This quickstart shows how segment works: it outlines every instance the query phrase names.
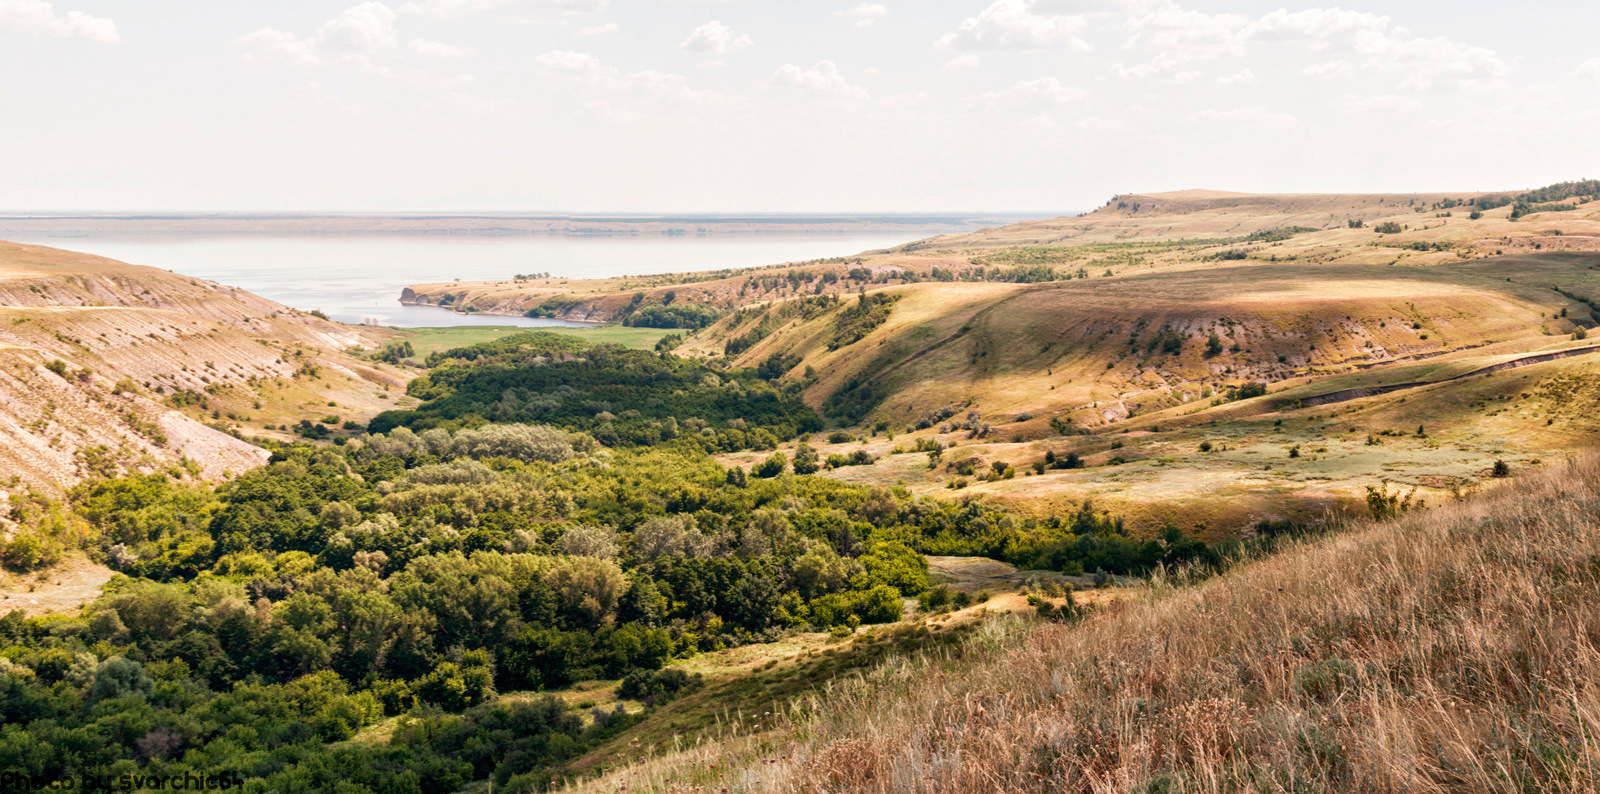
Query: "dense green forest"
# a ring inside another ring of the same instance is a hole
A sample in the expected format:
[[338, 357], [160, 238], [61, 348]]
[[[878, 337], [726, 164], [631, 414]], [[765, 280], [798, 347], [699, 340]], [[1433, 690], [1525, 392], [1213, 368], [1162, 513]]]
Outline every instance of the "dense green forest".
[[752, 373], [720, 372], [691, 359], [609, 345], [588, 346], [568, 336], [531, 331], [429, 357], [431, 372], [411, 382], [408, 393], [425, 401], [417, 410], [385, 412], [374, 419], [369, 429], [382, 433], [400, 426], [416, 430], [469, 427], [489, 422], [535, 422], [586, 432], [607, 446], [650, 445], [684, 438], [708, 452], [773, 447], [781, 440], [822, 429], [821, 420], [794, 394], [782, 392]]
[[[417, 411], [385, 415], [369, 435], [339, 443], [277, 446], [269, 464], [214, 488], [163, 472], [92, 481], [74, 490], [66, 506], [95, 530], [88, 552], [121, 573], [80, 615], [0, 620], [0, 768], [44, 780], [180, 774], [238, 775], [248, 791], [451, 792], [473, 781], [493, 780], [502, 791], [543, 791], [577, 757], [643, 717], [616, 712], [582, 716], [551, 697], [500, 697], [619, 677], [653, 709], [685, 687], [683, 676], [652, 673], [677, 658], [808, 631], [896, 621], [906, 602], [930, 589], [924, 554], [982, 555], [1055, 571], [1137, 573], [1162, 563], [1215, 562], [1217, 552], [1172, 530], [1160, 539], [1139, 540], [1087, 503], [1074, 514], [1043, 520], [1021, 518], [977, 500], [942, 501], [791, 472], [780, 455], [758, 472], [720, 466], [707, 451], [747, 446], [821, 426], [808, 409], [751, 375], [719, 375], [674, 357], [579, 344], [534, 333], [448, 352], [413, 392], [428, 399]], [[360, 731], [391, 719], [389, 741], [351, 741]]]

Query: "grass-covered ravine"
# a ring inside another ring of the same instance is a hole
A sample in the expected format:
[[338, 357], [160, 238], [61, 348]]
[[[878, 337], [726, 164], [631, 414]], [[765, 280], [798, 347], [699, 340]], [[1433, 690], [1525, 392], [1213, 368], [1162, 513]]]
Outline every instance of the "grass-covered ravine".
[[[235, 775], [248, 791], [447, 792], [492, 783], [497, 791], [536, 791], [593, 769], [574, 762], [684, 696], [702, 698], [662, 717], [667, 725], [704, 726], [712, 709], [758, 704], [769, 710], [839, 673], [922, 647], [916, 631], [851, 654], [850, 659], [711, 686], [671, 668], [678, 659], [795, 636], [899, 621], [907, 600], [931, 591], [926, 554], [989, 556], [1056, 570], [1142, 573], [1157, 565], [1215, 561], [1217, 552], [1174, 531], [1155, 539], [1134, 539], [1092, 506], [1054, 519], [1022, 518], [978, 501], [937, 500], [767, 467], [760, 473], [718, 465], [712, 450], [759, 448], [822, 426], [810, 409], [752, 373], [719, 373], [669, 355], [598, 346], [547, 334], [523, 334], [435, 355], [433, 371], [412, 385], [421, 407], [380, 417], [366, 435], [275, 447], [271, 463], [213, 488], [173, 470], [86, 482], [61, 505], [17, 502], [18, 536], [86, 537], [82, 551], [120, 573], [80, 614], [27, 617], [18, 610], [0, 620], [0, 767], [39, 781], [118, 779], [125, 775]], [[620, 680], [622, 696], [644, 707], [595, 711], [545, 694], [588, 682]]]

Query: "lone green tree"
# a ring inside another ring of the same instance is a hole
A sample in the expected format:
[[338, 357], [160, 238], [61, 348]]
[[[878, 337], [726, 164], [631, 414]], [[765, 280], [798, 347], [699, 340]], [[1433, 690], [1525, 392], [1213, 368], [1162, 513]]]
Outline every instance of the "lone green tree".
[[793, 460], [793, 472], [802, 475], [815, 473], [820, 468], [819, 456], [815, 449], [805, 442], [801, 442], [796, 448]]

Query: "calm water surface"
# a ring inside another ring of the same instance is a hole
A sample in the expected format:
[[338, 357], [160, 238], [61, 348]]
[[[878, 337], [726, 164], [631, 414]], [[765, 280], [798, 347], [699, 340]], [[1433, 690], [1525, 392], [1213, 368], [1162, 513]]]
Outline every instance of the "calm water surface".
[[81, 251], [236, 286], [291, 307], [321, 310], [338, 321], [412, 327], [490, 324], [547, 325], [570, 324], [552, 320], [459, 314], [438, 308], [403, 306], [397, 301], [402, 289], [412, 283], [507, 278], [520, 273], [548, 272], [557, 277], [586, 278], [702, 271], [847, 255], [898, 245], [926, 235], [900, 234], [762, 234], [695, 237], [530, 235], [509, 237], [402, 235], [187, 235], [73, 236], [19, 235], [16, 241]]

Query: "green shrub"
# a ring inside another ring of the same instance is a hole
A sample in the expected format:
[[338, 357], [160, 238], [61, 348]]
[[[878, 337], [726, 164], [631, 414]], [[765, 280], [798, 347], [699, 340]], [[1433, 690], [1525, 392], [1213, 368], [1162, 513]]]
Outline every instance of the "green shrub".
[[1357, 683], [1358, 670], [1351, 662], [1339, 658], [1334, 658], [1315, 663], [1296, 672], [1295, 677], [1295, 688], [1305, 696], [1324, 703], [1332, 701], [1353, 687]]
[[898, 300], [899, 296], [881, 293], [861, 294], [856, 303], [840, 311], [834, 322], [835, 328], [828, 340], [828, 350], [835, 350], [859, 341], [889, 318], [893, 304]]
[[788, 460], [782, 452], [774, 452], [769, 458], [752, 468], [751, 474], [757, 478], [768, 479], [781, 475], [788, 468]]
[[721, 312], [709, 306], [697, 304], [678, 304], [645, 307], [623, 319], [623, 325], [631, 327], [641, 327], [665, 329], [697, 329], [704, 328], [716, 322], [722, 316]]
[[1239, 386], [1234, 391], [1234, 399], [1239, 400], [1250, 399], [1267, 395], [1267, 387], [1265, 383], [1259, 382], [1250, 382]]
[[636, 670], [623, 678], [618, 690], [619, 697], [641, 701], [649, 705], [660, 705], [697, 690], [704, 685], [704, 677], [697, 673], [691, 674], [676, 667], [658, 670]]
[[793, 461], [793, 472], [801, 475], [814, 474], [820, 467], [819, 456], [815, 449], [805, 442], [800, 442], [796, 448]]

